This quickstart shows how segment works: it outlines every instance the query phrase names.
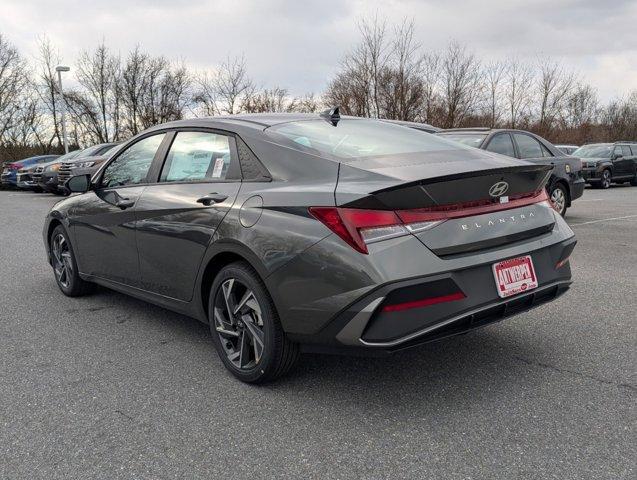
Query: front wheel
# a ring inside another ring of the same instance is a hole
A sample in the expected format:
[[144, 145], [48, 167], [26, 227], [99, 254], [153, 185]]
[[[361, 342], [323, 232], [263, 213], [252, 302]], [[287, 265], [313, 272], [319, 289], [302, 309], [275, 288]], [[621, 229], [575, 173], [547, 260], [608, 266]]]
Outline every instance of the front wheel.
[[553, 205], [554, 209], [563, 217], [565, 216], [567, 208], [567, 193], [565, 188], [561, 184], [557, 184], [552, 186], [550, 190], [549, 195], [550, 200]]
[[73, 249], [69, 238], [66, 232], [62, 226], [58, 225], [52, 232], [49, 243], [50, 247], [51, 263], [56, 281], [62, 293], [70, 297], [81, 296], [92, 292], [96, 286], [93, 283], [87, 282], [80, 277]]
[[287, 338], [282, 328], [273, 302], [265, 286], [251, 266], [244, 262], [237, 262], [224, 267], [217, 275], [211, 289], [209, 304], [209, 321], [214, 343], [218, 353], [226, 368], [240, 380], [249, 383], [263, 383], [274, 380], [289, 371], [297, 361], [299, 354], [298, 346]]

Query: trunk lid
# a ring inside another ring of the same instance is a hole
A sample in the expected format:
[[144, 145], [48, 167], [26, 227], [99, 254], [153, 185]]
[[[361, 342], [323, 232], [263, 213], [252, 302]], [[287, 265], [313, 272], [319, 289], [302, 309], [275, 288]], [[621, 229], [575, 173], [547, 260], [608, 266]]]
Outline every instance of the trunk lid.
[[435, 227], [413, 234], [426, 246], [439, 256], [455, 255], [494, 247], [547, 233], [554, 227], [555, 217], [549, 204], [543, 201], [544, 189], [552, 169], [551, 165], [539, 165], [477, 150], [460, 150], [401, 156], [401, 159], [366, 158], [341, 165], [335, 196], [338, 207], [379, 210], [412, 211], [444, 217], [445, 221]]

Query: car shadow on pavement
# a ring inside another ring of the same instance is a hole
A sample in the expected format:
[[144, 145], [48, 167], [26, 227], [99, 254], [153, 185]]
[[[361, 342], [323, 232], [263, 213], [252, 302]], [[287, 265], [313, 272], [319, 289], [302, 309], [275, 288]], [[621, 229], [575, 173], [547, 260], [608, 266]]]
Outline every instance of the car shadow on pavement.
[[[435, 404], [445, 403], [450, 408], [474, 401], [484, 402], [517, 389], [541, 388], [547, 370], [534, 363], [534, 357], [551, 358], [551, 353], [536, 343], [537, 339], [502, 324], [495, 324], [467, 334], [431, 343], [385, 357], [355, 357], [335, 355], [303, 354], [297, 366], [291, 373], [274, 383], [259, 387], [244, 386], [247, 388], [260, 388], [271, 397], [288, 396], [293, 391], [315, 397], [318, 402], [335, 406], [345, 400], [351, 404], [359, 403], [362, 409], [387, 408], [389, 402], [398, 410], [384, 413], [389, 416], [405, 414], [405, 409], [413, 409], [428, 403]], [[90, 303], [79, 308], [99, 308], [95, 304], [116, 305], [112, 312], [112, 323], [134, 322], [138, 331], [153, 331], [153, 336], [164, 339], [157, 342], [157, 348], [168, 342], [198, 346], [192, 351], [195, 358], [188, 359], [189, 351], [179, 360], [185, 362], [200, 362], [202, 356], [210, 358], [210, 366], [201, 366], [209, 371], [209, 382], [237, 382], [223, 367], [216, 354], [207, 326], [195, 320], [106, 289], [99, 289]]]

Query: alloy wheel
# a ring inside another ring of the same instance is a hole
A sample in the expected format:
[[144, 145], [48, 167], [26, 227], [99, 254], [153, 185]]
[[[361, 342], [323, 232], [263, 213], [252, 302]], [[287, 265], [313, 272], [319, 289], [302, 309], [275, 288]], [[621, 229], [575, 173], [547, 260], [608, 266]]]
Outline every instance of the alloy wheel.
[[52, 256], [54, 272], [59, 283], [65, 288], [69, 287], [73, 273], [73, 265], [71, 257], [71, 254], [67, 240], [62, 234], [58, 234], [53, 238], [52, 249]]
[[564, 191], [559, 187], [555, 187], [551, 194], [550, 199], [556, 211], [561, 215], [563, 214], [566, 204], [566, 199]]
[[234, 366], [242, 370], [251, 369], [259, 363], [263, 354], [264, 346], [264, 335], [262, 309], [253, 291], [239, 280], [234, 278], [230, 278], [222, 283], [217, 291], [214, 304], [214, 326], [227, 357]]
[[601, 183], [603, 188], [609, 188], [611, 184], [611, 175], [609, 170], [604, 170], [602, 174]]

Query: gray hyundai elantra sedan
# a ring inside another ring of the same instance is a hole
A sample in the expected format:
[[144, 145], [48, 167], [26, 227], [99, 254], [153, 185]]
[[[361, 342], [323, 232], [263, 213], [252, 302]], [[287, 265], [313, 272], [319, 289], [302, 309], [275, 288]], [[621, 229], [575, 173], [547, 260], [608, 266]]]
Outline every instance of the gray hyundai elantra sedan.
[[55, 205], [47, 217], [42, 235], [59, 289], [67, 296], [87, 295], [98, 284], [190, 316], [209, 324], [214, 344], [224, 365], [240, 380], [256, 383], [272, 380], [289, 371], [302, 351], [382, 355], [474, 329], [556, 299], [570, 287], [571, 273], [568, 260], [576, 242], [573, 232], [548, 202], [544, 187], [552, 169], [465, 146], [397, 124], [342, 116], [336, 108], [322, 114], [260, 114], [182, 120], [153, 127], [120, 146], [93, 176], [74, 176], [66, 183], [76, 194]]

